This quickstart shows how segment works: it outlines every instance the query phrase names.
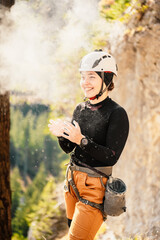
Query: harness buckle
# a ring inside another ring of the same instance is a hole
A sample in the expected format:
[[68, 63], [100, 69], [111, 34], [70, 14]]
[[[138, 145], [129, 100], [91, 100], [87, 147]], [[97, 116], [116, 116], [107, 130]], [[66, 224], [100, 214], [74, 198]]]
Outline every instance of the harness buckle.
[[85, 204], [88, 205], [89, 203], [88, 199], [87, 201], [86, 199]]

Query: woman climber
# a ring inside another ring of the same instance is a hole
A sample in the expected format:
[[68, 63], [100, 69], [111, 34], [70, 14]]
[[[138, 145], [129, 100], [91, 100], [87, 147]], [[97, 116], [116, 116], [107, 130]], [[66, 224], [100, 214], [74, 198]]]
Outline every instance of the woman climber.
[[112, 166], [116, 164], [124, 148], [129, 132], [129, 123], [127, 114], [123, 107], [122, 107], [108, 96], [109, 91], [113, 90], [114, 86], [113, 78], [117, 75], [117, 66], [113, 56], [108, 53], [101, 50], [96, 50], [83, 57], [79, 69], [81, 76], [80, 85], [87, 101], [78, 104], [74, 111], [71, 122], [65, 121], [58, 119], [56, 121], [50, 120], [49, 128], [52, 134], [58, 137], [58, 140], [61, 147], [66, 153], [72, 152], [70, 163], [67, 170], [67, 177], [64, 188], [65, 194], [66, 213], [68, 219], [69, 231], [68, 240], [93, 240], [104, 219], [104, 216], [100, 207], [103, 203], [107, 178], [101, 176], [93, 172], [87, 166], [93, 167], [108, 175], [112, 175]]

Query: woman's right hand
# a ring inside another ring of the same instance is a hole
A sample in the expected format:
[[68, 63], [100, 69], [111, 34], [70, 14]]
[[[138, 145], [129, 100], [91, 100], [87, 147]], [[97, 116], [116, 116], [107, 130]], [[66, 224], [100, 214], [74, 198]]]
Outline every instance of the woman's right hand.
[[49, 120], [50, 124], [48, 124], [49, 129], [52, 134], [58, 137], [60, 137], [64, 135], [65, 126], [64, 122], [60, 119], [55, 120], [57, 121], [51, 120]]

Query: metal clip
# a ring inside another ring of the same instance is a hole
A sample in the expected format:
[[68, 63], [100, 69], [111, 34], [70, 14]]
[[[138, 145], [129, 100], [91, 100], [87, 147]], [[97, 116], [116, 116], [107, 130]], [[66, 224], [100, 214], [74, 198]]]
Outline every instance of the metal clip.
[[87, 200], [86, 199], [85, 204], [88, 205], [89, 201]]

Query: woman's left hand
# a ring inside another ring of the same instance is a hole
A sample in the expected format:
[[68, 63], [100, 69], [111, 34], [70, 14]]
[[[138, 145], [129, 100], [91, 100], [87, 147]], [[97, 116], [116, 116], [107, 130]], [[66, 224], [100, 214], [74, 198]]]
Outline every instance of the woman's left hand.
[[81, 130], [79, 125], [74, 119], [73, 124], [69, 122], [65, 121], [64, 120], [65, 128], [64, 132], [67, 134], [68, 134], [68, 136], [64, 134], [63, 133], [63, 137], [64, 137], [73, 142], [79, 145], [81, 141], [81, 140], [84, 136], [81, 134]]

